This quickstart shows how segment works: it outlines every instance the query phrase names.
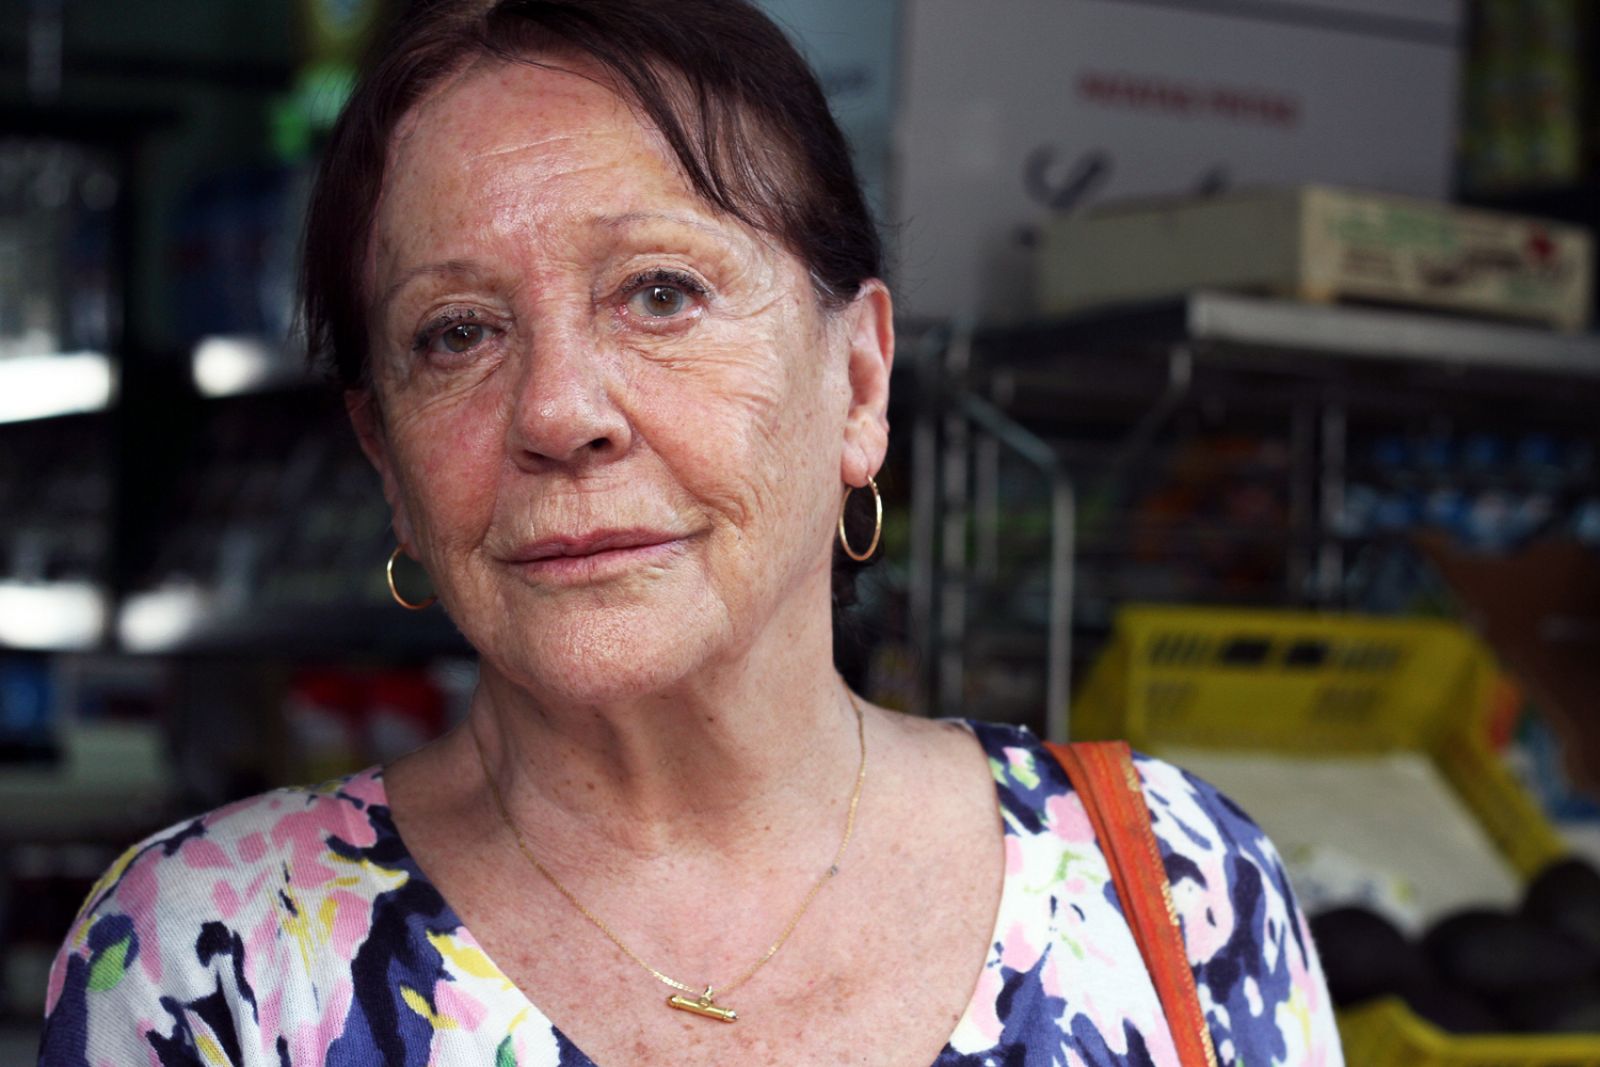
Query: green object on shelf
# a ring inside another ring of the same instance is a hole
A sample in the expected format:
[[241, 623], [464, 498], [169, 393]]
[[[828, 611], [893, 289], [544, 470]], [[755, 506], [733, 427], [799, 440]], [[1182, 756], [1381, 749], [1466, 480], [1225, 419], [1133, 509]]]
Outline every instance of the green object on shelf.
[[274, 153], [281, 159], [290, 162], [302, 160], [311, 154], [317, 135], [330, 129], [353, 91], [356, 75], [354, 67], [346, 62], [331, 61], [308, 64], [301, 68], [291, 93], [274, 101], [271, 106], [270, 121]]

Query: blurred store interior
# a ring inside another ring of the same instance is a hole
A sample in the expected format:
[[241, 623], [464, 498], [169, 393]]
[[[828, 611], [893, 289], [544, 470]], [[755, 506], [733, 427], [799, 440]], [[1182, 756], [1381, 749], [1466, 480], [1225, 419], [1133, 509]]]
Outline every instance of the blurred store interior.
[[[1121, 735], [1219, 782], [1274, 835], [1322, 935], [1340, 1001], [1351, 1063], [1477, 1063], [1600, 1063], [1600, 861], [1600, 338], [1594, 318], [1600, 201], [1600, 9], [1584, 0], [1021, 0], [765, 0], [819, 69], [890, 239], [899, 318], [883, 555], [838, 641], [840, 667], [869, 699], [915, 712], [1020, 721], [1058, 737]], [[334, 390], [305, 370], [292, 323], [297, 237], [318, 150], [368, 42], [403, 0], [10, 0], [0, 28], [0, 1017], [0, 1063], [29, 1063], [52, 957], [93, 880], [130, 842], [185, 816], [279, 784], [320, 780], [394, 757], [458, 721], [474, 686], [470, 651], [442, 613], [397, 610], [384, 584], [389, 515]], [[1484, 950], [1535, 957], [1520, 979], [1481, 975]]]

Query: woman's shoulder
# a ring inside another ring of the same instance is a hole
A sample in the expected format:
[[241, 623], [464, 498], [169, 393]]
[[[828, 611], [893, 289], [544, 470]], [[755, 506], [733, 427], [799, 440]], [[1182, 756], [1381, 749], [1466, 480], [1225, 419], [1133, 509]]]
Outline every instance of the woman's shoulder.
[[[298, 964], [286, 944], [310, 941], [330, 919], [329, 902], [354, 912], [375, 887], [373, 857], [393, 836], [380, 774], [376, 768], [312, 787], [273, 790], [176, 823], [127, 848], [104, 873], [88, 895], [53, 964], [47, 991], [48, 1038], [77, 1042], [114, 1014], [126, 1014], [137, 1032], [170, 1030], [163, 1005], [216, 993], [219, 972], [238, 985], [229, 995], [253, 1001], [256, 989], [283, 985]], [[341, 913], [339, 927], [353, 928], [352, 916]], [[247, 944], [252, 951], [248, 975], [244, 966]]]
[[[1338, 1063], [1338, 1039], [1318, 956], [1279, 855], [1268, 836], [1250, 816], [1211, 783], [1165, 760], [1134, 752], [1133, 759], [1204, 1008], [1221, 1062], [1307, 1062], [1319, 1055], [1328, 1063]], [[1078, 847], [1094, 838], [1081, 804], [1058, 761], [1033, 733], [1015, 726], [974, 722], [971, 726], [988, 755], [1001, 796], [1009, 833]]]
[[[1166, 871], [1180, 905], [1192, 898], [1244, 893], [1256, 899], [1276, 898], [1274, 920], [1297, 940], [1310, 941], [1293, 921], [1293, 894], [1280, 856], [1269, 837], [1250, 815], [1213, 784], [1174, 763], [1135, 751], [1132, 759]], [[1081, 802], [1065, 771], [1041, 739], [1026, 728], [1014, 725], [974, 722], [969, 724], [987, 753], [1009, 826], [1017, 833], [1063, 834], [1072, 839], [1093, 838]], [[1191, 945], [1210, 940], [1189, 929]], [[1221, 909], [1212, 909], [1208, 919], [1216, 920]]]
[[[1222, 847], [1271, 849], [1270, 842], [1252, 818], [1215, 786], [1174, 763], [1134, 750], [1131, 756], [1159, 839], [1172, 830], [1174, 850], [1184, 852]], [[1046, 808], [1053, 800], [1075, 791], [1064, 770], [1042, 740], [1025, 726], [967, 719], [965, 725], [972, 730], [988, 758], [991, 771], [1003, 794], [1022, 807]]]
[[314, 786], [281, 788], [236, 801], [175, 823], [128, 847], [111, 865], [88, 894], [80, 917], [108, 909], [142, 910], [180, 902], [225, 907], [230, 895], [225, 887], [242, 877], [250, 884], [265, 873], [303, 886], [314, 880], [309, 875], [371, 847], [391, 831], [380, 770], [373, 768]]
[[381, 773], [368, 771], [319, 786], [266, 793], [175, 825], [133, 846], [112, 866], [85, 904], [52, 969], [40, 1063], [46, 1067], [100, 1063], [226, 1063], [243, 1067], [326, 1062], [357, 1063], [420, 1063], [443, 1034], [466, 1052], [449, 1062], [498, 1062], [480, 1055], [482, 1041], [501, 1041], [524, 1003], [504, 994], [510, 988], [421, 870], [394, 826]]

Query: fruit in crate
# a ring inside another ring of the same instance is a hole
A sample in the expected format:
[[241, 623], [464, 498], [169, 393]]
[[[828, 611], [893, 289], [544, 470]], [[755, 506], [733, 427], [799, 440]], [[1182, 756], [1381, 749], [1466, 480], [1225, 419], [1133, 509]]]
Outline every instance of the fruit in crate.
[[1427, 976], [1427, 965], [1419, 951], [1393, 923], [1373, 910], [1358, 906], [1345, 906], [1324, 912], [1311, 919], [1312, 934], [1318, 946], [1332, 997], [1341, 1006], [1355, 1004], [1378, 996], [1397, 995], [1424, 982]]
[[1431, 977], [1426, 982], [1405, 992], [1404, 999], [1408, 1007], [1419, 1017], [1452, 1034], [1488, 1034], [1505, 1032], [1511, 1028], [1507, 1021], [1494, 1011], [1483, 997], [1447, 985]]
[[1439, 976], [1453, 985], [1493, 998], [1523, 989], [1578, 984], [1593, 975], [1600, 961], [1594, 952], [1525, 917], [1491, 909], [1462, 909], [1438, 921], [1424, 937], [1423, 947]]
[[1600, 870], [1580, 859], [1568, 857], [1545, 868], [1529, 885], [1523, 907], [1523, 915], [1600, 954]]
[[1600, 1033], [1600, 981], [1591, 979], [1583, 982], [1525, 989], [1506, 996], [1502, 1003], [1503, 1014], [1519, 1029], [1530, 1032], [1554, 1034], [1577, 1034]]

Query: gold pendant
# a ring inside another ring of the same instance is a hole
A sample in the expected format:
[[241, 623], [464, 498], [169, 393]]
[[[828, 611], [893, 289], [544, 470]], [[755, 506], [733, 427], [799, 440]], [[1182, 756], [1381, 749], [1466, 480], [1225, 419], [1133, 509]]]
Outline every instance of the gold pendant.
[[719, 1020], [726, 1023], [734, 1023], [737, 1019], [737, 1011], [717, 1006], [713, 1003], [714, 993], [713, 987], [708, 986], [703, 994], [696, 998], [687, 997], [681, 994], [674, 994], [667, 999], [668, 1005], [675, 1009], [708, 1018]]

